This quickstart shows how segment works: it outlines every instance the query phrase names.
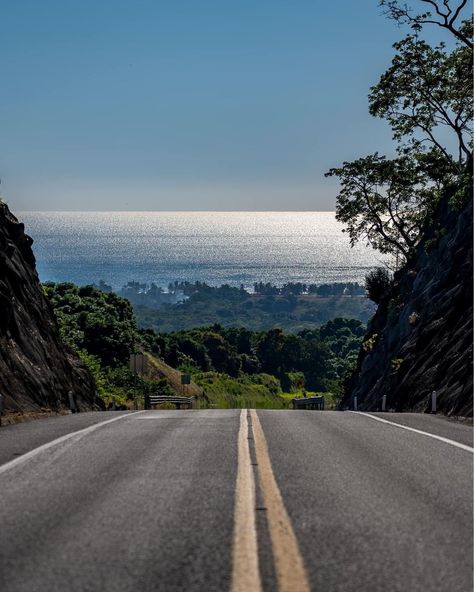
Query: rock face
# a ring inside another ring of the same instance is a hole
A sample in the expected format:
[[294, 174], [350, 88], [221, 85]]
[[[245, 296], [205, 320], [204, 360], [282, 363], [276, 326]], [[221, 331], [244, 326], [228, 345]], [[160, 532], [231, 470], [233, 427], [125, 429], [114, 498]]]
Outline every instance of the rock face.
[[383, 395], [387, 396], [387, 407], [400, 411], [413, 410], [427, 413], [430, 409], [431, 391], [437, 390], [438, 410], [448, 415], [471, 416], [473, 409], [472, 344], [473, 330], [472, 257], [472, 198], [462, 212], [450, 212], [445, 204], [439, 218], [444, 221], [444, 231], [438, 234], [434, 231], [424, 237], [413, 260], [404, 268], [395, 274], [393, 287], [381, 303], [369, 326], [359, 358], [356, 371], [348, 383], [343, 405], [350, 405], [356, 395], [360, 410], [380, 410]]
[[24, 233], [24, 227], [10, 212], [6, 204], [0, 201], [0, 393], [4, 395], [5, 410], [13, 412], [37, 411], [46, 409], [57, 410], [68, 406], [68, 391], [72, 389], [78, 409], [88, 409], [94, 406], [94, 388], [92, 377], [74, 353], [62, 343], [53, 314], [41, 288], [35, 267], [35, 259], [31, 247], [33, 240]]

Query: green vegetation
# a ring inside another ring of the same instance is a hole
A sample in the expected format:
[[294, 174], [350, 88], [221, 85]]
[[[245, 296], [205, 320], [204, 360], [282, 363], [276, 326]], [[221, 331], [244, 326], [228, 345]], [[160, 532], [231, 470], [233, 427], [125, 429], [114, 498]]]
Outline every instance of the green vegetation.
[[[385, 14], [399, 26], [408, 25], [410, 33], [393, 45], [394, 55], [390, 65], [369, 92], [369, 111], [372, 116], [384, 119], [392, 129], [395, 157], [389, 158], [376, 152], [330, 169], [325, 176], [338, 176], [341, 185], [336, 205], [336, 217], [343, 225], [353, 247], [360, 240], [380, 252], [393, 256], [394, 277], [387, 270], [377, 269], [367, 274], [366, 283], [369, 299], [388, 308], [381, 310], [362, 345], [360, 363], [354, 373], [345, 383], [344, 401], [349, 401], [355, 385], [368, 387], [363, 368], [365, 356], [371, 354], [372, 368], [366, 375], [380, 376], [386, 352], [394, 347], [389, 333], [382, 342], [376, 333], [393, 324], [404, 305], [396, 295], [407, 278], [414, 277], [424, 265], [421, 246], [426, 254], [438, 246], [446, 228], [472, 199], [473, 141], [473, 99], [472, 95], [473, 47], [473, 19], [466, 0], [421, 0], [413, 6], [403, 0], [379, 0]], [[426, 27], [432, 27], [441, 33], [446, 41], [436, 44], [428, 43], [422, 36]], [[398, 372], [403, 365], [402, 358], [391, 359], [392, 374]], [[414, 327], [419, 322], [420, 314], [414, 309], [407, 321]], [[424, 10], [420, 13], [415, 9], [421, 5]]]
[[203, 388], [206, 405], [212, 408], [271, 408], [276, 409], [288, 407], [289, 401], [281, 396], [281, 389], [279, 381], [273, 376], [265, 374], [243, 375], [235, 378], [228, 375], [214, 372], [205, 372], [194, 375], [195, 382]]
[[[111, 292], [104, 292], [92, 286], [78, 287], [72, 284], [48, 284], [43, 285], [45, 292], [54, 310], [64, 340], [76, 350], [95, 378], [98, 395], [108, 404], [113, 401], [120, 405], [141, 401], [145, 393], [172, 394], [179, 390], [179, 372], [192, 373], [194, 383], [192, 394], [199, 395], [200, 406], [235, 407], [249, 406], [280, 408], [288, 406], [290, 397], [302, 395], [306, 389], [328, 393], [328, 398], [337, 398], [340, 393], [342, 381], [355, 360], [366, 327], [356, 319], [334, 319], [321, 326], [293, 334], [277, 329], [266, 331], [252, 331], [245, 328], [226, 328], [218, 324], [170, 333], [158, 333], [151, 329], [138, 329], [130, 303]], [[139, 378], [128, 370], [129, 354], [135, 351], [149, 351], [149, 367], [152, 372], [147, 378]]]
[[112, 293], [106, 293], [92, 286], [78, 287], [71, 283], [56, 284], [52, 283], [47, 283], [43, 285], [45, 293], [53, 307], [55, 314], [60, 326], [61, 334], [66, 343], [78, 351], [85, 351], [90, 355], [98, 358], [103, 365], [115, 368], [128, 362], [130, 354], [134, 351], [137, 344], [137, 333], [133, 309], [129, 302]]
[[56, 284], [47, 282], [42, 286], [52, 306], [59, 325], [62, 338], [79, 356], [94, 377], [97, 393], [106, 406], [113, 403], [119, 407], [126, 407], [131, 401], [140, 403], [145, 395], [153, 393], [166, 395], [174, 393], [165, 379], [143, 379], [131, 373], [128, 369], [129, 355], [140, 346], [140, 338], [132, 308], [129, 302], [112, 293], [104, 292], [92, 286], [78, 287], [71, 283]]
[[391, 367], [394, 372], [397, 372], [400, 368], [404, 360], [402, 359], [404, 358], [396, 358], [391, 360]]
[[[159, 334], [150, 329], [142, 331], [142, 336], [148, 350], [160, 357], [168, 364], [191, 374], [197, 383], [202, 386], [206, 394], [225, 391], [245, 399], [249, 392], [264, 394], [266, 398], [285, 392], [297, 394], [305, 389], [330, 392], [337, 396], [340, 392], [341, 382], [355, 362], [365, 328], [359, 320], [338, 318], [333, 320], [318, 328], [305, 330], [297, 334], [284, 333], [280, 328], [264, 331], [253, 331], [243, 328], [225, 328], [219, 325], [166, 334]], [[220, 387], [212, 388], [203, 381], [211, 379]]]
[[337, 317], [353, 319], [366, 323], [374, 311], [373, 304], [360, 293], [366, 294], [364, 288], [355, 284], [328, 284], [316, 287], [318, 291], [309, 292], [311, 288], [302, 284], [288, 284], [280, 288], [269, 284], [255, 285], [260, 292], [250, 295], [246, 290], [225, 285], [218, 287], [213, 287], [200, 283], [192, 284], [184, 283], [172, 287], [185, 293], [186, 300], [178, 304], [162, 304], [158, 310], [145, 306], [136, 306], [135, 310], [140, 327], [153, 329], [160, 332], [172, 332], [191, 329], [197, 326], [205, 326], [217, 323], [225, 327], [243, 327], [249, 329], [263, 331], [278, 328], [294, 333], [323, 324]]
[[378, 334], [374, 332], [367, 340], [363, 341], [362, 345], [362, 349], [366, 352], [371, 352], [376, 343], [378, 338]]
[[[411, 30], [405, 38], [394, 44], [395, 55], [390, 66], [369, 92], [369, 114], [386, 120], [392, 130], [398, 156], [392, 159], [375, 153], [330, 169], [327, 175], [340, 177], [341, 187], [337, 202], [336, 216], [344, 225], [352, 244], [361, 240], [383, 253], [392, 253], [406, 262], [413, 256], [426, 228], [443, 230], [443, 204], [459, 209], [472, 195], [472, 123], [473, 111], [472, 88], [472, 18], [461, 21], [465, 0], [421, 0], [427, 10], [419, 15], [408, 5], [397, 0], [380, 0], [387, 15], [399, 25], [408, 24]], [[422, 38], [423, 29], [433, 24], [451, 35], [450, 43], [431, 45]]]
[[391, 281], [390, 274], [386, 268], [376, 268], [368, 273], [366, 277], [366, 287], [368, 296], [374, 303], [378, 304], [389, 294]]

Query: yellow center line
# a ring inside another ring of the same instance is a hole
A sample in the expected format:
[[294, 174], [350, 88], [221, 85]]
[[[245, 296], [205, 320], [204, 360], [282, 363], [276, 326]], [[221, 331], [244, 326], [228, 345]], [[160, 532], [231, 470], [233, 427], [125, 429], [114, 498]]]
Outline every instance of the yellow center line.
[[[266, 513], [272, 547], [279, 592], [310, 592], [310, 588], [299, 547], [277, 483], [272, 468], [266, 441], [260, 421], [255, 410], [250, 410], [251, 415], [259, 479], [264, 501], [267, 511]], [[250, 586], [246, 592], [254, 591]]]
[[240, 416], [240, 425], [238, 439], [238, 465], [236, 485], [234, 520], [234, 527], [232, 567], [232, 577], [231, 592], [261, 592], [262, 589], [259, 568], [255, 508], [255, 485], [248, 440], [248, 433], [247, 410], [242, 410]]

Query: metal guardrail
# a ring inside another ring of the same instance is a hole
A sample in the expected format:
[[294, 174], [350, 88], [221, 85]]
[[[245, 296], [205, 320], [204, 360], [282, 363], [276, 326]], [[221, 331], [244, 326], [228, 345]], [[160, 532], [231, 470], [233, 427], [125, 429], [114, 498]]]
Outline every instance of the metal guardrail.
[[312, 396], [314, 397], [296, 398], [292, 400], [293, 409], [299, 409], [320, 410], [324, 410], [325, 401], [324, 396]]
[[194, 397], [181, 397], [177, 396], [175, 397], [163, 395], [150, 395], [145, 397], [145, 409], [149, 409], [153, 406], [164, 403], [170, 403], [176, 406], [177, 409], [179, 409], [183, 406], [190, 408], [192, 408]]

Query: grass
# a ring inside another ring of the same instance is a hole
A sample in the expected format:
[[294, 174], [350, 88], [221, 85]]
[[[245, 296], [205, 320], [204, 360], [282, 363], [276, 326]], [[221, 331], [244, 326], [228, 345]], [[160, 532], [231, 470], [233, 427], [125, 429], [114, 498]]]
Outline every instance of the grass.
[[[223, 409], [244, 408], [267, 409], [292, 409], [291, 399], [307, 396], [324, 395], [326, 409], [334, 409], [336, 403], [335, 396], [329, 392], [311, 392], [300, 389], [290, 392], [282, 392], [279, 380], [275, 377], [267, 374], [245, 375], [238, 377], [232, 377], [226, 374], [215, 372], [203, 372], [193, 374], [191, 383], [185, 393], [181, 384], [181, 373], [150, 354], [147, 354], [147, 362], [148, 378], [156, 379], [166, 377], [177, 394], [196, 397], [197, 406], [202, 409], [210, 408]], [[171, 404], [169, 408], [175, 408]]]
[[323, 396], [325, 400], [325, 410], [332, 410], [336, 408], [337, 402], [337, 398], [334, 393], [328, 392], [316, 392], [304, 391], [300, 390], [300, 391], [288, 393], [280, 393], [279, 396], [287, 403], [287, 407], [291, 409], [291, 401], [295, 398], [307, 397], [318, 396]]
[[236, 408], [282, 409], [288, 408], [288, 402], [280, 397], [278, 382], [275, 378], [264, 374], [234, 378], [227, 375], [213, 372], [194, 374], [193, 379], [204, 391], [203, 397], [200, 399], [201, 407], [225, 409]]
[[220, 409], [243, 408], [270, 409], [290, 409], [292, 399], [307, 396], [324, 395], [326, 409], [334, 409], [336, 404], [335, 396], [329, 392], [311, 392], [300, 390], [293, 392], [281, 392], [278, 381], [275, 377], [264, 374], [234, 378], [227, 375], [214, 372], [198, 373], [193, 376], [194, 382], [203, 389], [203, 396], [199, 398], [200, 408], [216, 408]]
[[169, 381], [170, 385], [175, 391], [178, 396], [190, 396], [201, 397], [203, 392], [201, 388], [193, 381], [185, 387], [181, 384], [181, 372], [170, 366], [161, 360], [146, 352], [148, 378], [156, 379], [165, 378]]

